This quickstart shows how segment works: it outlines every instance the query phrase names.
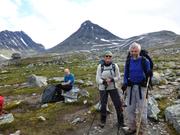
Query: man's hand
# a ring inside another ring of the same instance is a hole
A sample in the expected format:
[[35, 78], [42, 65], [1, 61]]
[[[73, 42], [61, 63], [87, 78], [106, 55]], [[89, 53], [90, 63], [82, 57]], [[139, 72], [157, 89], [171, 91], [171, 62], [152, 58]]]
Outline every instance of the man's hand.
[[124, 91], [126, 91], [127, 87], [126, 83], [125, 85], [124, 83], [121, 88], [124, 94]]
[[147, 77], [150, 77], [150, 79], [153, 75], [152, 70], [149, 70], [147, 73]]
[[60, 84], [64, 85], [68, 85], [70, 83], [68, 82], [63, 82]]

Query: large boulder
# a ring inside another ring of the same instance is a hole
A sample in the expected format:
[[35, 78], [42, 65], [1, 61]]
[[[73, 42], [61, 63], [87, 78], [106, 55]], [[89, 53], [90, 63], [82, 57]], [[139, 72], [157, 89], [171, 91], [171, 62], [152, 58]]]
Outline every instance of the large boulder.
[[10, 114], [4, 114], [0, 116], [0, 125], [12, 123], [14, 120], [14, 118], [12, 113], [8, 113]]
[[178, 133], [180, 133], [180, 104], [176, 104], [178, 105], [174, 105], [166, 108], [165, 110], [165, 114], [166, 122], [167, 120], [170, 124], [171, 123]]
[[152, 119], [158, 120], [158, 119], [157, 115], [160, 111], [158, 107], [158, 105], [155, 99], [153, 98], [155, 97], [149, 96], [148, 99], [148, 117], [150, 118], [154, 118]]
[[158, 72], [154, 72], [153, 75], [152, 80], [152, 84], [155, 85], [159, 85], [161, 80], [161, 77], [159, 73]]
[[36, 87], [37, 86], [38, 87], [47, 86], [47, 78], [42, 76], [37, 76], [33, 74], [34, 75], [29, 76], [28, 78], [28, 82], [30, 86], [32, 86]]

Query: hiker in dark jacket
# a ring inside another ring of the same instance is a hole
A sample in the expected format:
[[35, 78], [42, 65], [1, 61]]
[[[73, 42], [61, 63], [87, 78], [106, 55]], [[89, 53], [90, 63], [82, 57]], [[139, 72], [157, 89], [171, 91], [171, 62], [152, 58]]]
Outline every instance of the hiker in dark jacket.
[[70, 91], [72, 88], [74, 84], [74, 79], [75, 81], [74, 76], [71, 72], [70, 74], [70, 71], [67, 67], [64, 71], [65, 75], [64, 76], [64, 82], [62, 82], [62, 83], [57, 85], [58, 89], [58, 93], [61, 94], [63, 89], [64, 92]]
[[[152, 73], [150, 69], [150, 64], [148, 60], [141, 56], [140, 55], [141, 48], [140, 44], [136, 43], [132, 43], [129, 48], [130, 54], [129, 62], [130, 63], [126, 62], [124, 74], [124, 80], [122, 88], [123, 92], [127, 90], [127, 123], [129, 128], [127, 132], [130, 134], [132, 134], [136, 132], [136, 127], [137, 129], [136, 123], [137, 125], [136, 113], [136, 109], [140, 115], [141, 111], [142, 112], [141, 116], [139, 116], [142, 120], [139, 135], [146, 135], [147, 117], [147, 103], [145, 99], [146, 98], [146, 94], [145, 90], [147, 77], [152, 76]], [[147, 75], [144, 71], [143, 72], [142, 62], [143, 58], [145, 61], [145, 67]], [[128, 67], [129, 69], [126, 68]]]
[[118, 93], [117, 87], [117, 83], [120, 79], [120, 74], [119, 69], [117, 64], [112, 63], [112, 54], [110, 51], [106, 51], [104, 55], [104, 64], [99, 64], [97, 68], [96, 79], [96, 81], [99, 87], [100, 96], [101, 108], [100, 113], [101, 111], [101, 120], [100, 127], [104, 128], [103, 127], [105, 126], [107, 114], [106, 106], [107, 106], [108, 95], [110, 95], [111, 98], [116, 110], [118, 122], [118, 127], [123, 126], [124, 123], [122, 111], [121, 107], [122, 105], [120, 101], [120, 97]]

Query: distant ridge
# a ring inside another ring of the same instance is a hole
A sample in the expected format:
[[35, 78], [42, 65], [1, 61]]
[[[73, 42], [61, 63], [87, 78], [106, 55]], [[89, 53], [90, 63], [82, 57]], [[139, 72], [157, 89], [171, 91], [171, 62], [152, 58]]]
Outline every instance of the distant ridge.
[[27, 54], [25, 53], [36, 52], [40, 52], [45, 51], [45, 49], [43, 45], [41, 44], [39, 44], [33, 41], [25, 32], [21, 31], [11, 32], [13, 31], [4, 30], [6, 31], [1, 31], [0, 34], [0, 50], [1, 48], [0, 54], [2, 51], [3, 50], [13, 52], [17, 52]]
[[150, 48], [159, 45], [164, 46], [173, 44], [176, 40], [180, 36], [173, 32], [165, 30], [154, 32], [149, 33], [131, 37], [126, 39], [123, 39], [113, 34], [112, 33], [96, 24], [92, 23], [91, 21], [87, 20], [81, 24], [80, 28], [71, 35], [66, 39], [65, 40], [54, 47], [49, 49], [48, 52], [59, 52], [57, 53], [74, 51], [85, 50], [100, 50], [109, 49], [124, 50], [128, 49], [130, 44], [134, 42], [138, 42], [141, 43], [142, 47], [145, 48]]

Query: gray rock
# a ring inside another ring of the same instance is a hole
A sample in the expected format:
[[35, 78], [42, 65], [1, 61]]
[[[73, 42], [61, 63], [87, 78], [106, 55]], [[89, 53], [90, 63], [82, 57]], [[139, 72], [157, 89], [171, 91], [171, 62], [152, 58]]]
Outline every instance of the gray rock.
[[36, 117], [41, 121], [46, 121], [46, 118], [42, 116], [38, 116], [40, 117]]
[[11, 123], [14, 121], [14, 118], [12, 113], [8, 113], [10, 114], [4, 114], [1, 116], [0, 117], [0, 125]]
[[86, 83], [82, 80], [75, 80], [75, 83], [79, 84], [83, 84]]
[[38, 86], [37, 87], [47, 86], [47, 78], [42, 76], [37, 76], [33, 74], [34, 75], [29, 76], [28, 78], [28, 82], [30, 86], [36, 86], [34, 87]]
[[172, 102], [175, 104], [180, 104], [180, 99], [179, 99], [175, 101]]
[[166, 97], [165, 95], [159, 94], [153, 94], [154, 99], [159, 100]]
[[159, 85], [160, 83], [161, 77], [159, 73], [158, 72], [154, 72], [153, 75], [152, 80], [152, 84], [155, 85]]
[[174, 86], [178, 86], [180, 84], [177, 82], [171, 82], [167, 83], [170, 84]]
[[170, 122], [169, 123], [173, 124], [173, 126], [179, 134], [180, 132], [180, 104], [176, 104], [178, 105], [174, 105], [166, 108], [165, 111], [165, 115], [166, 121]]
[[79, 94], [84, 97], [89, 97], [89, 92], [86, 90], [82, 90], [78, 92], [80, 93]]
[[81, 122], [81, 120], [78, 116], [78, 118], [74, 119], [71, 123], [75, 125], [76, 124], [79, 122]]
[[153, 118], [153, 119], [158, 120], [158, 119], [157, 115], [160, 111], [158, 107], [158, 105], [155, 99], [151, 96], [149, 96], [148, 99], [148, 117]]
[[64, 81], [64, 77], [55, 77], [48, 79], [51, 80], [55, 80], [53, 81], [63, 82]]
[[87, 86], [93, 86], [93, 82], [89, 81], [88, 81], [84, 84]]
[[[101, 110], [101, 106], [100, 101], [95, 105], [94, 106], [94, 107], [96, 111], [100, 111]], [[108, 103], [106, 107], [107, 112], [111, 112], [109, 108], [109, 107]]]
[[180, 78], [178, 78], [174, 81], [179, 82], [180, 82]]
[[33, 68], [34, 66], [34, 64], [30, 64], [25, 68]]
[[67, 103], [77, 102], [78, 98], [78, 93], [77, 92], [73, 92], [72, 90], [64, 93], [62, 93], [62, 97], [63, 95], [65, 99], [64, 102]]
[[176, 71], [176, 76], [180, 76], [180, 71], [178, 71], [177, 73]]
[[18, 129], [15, 133], [9, 134], [12, 135], [20, 135], [21, 133], [20, 129], [19, 131]]
[[161, 89], [166, 89], [168, 87], [165, 85], [161, 85], [163, 86], [157, 86]]

